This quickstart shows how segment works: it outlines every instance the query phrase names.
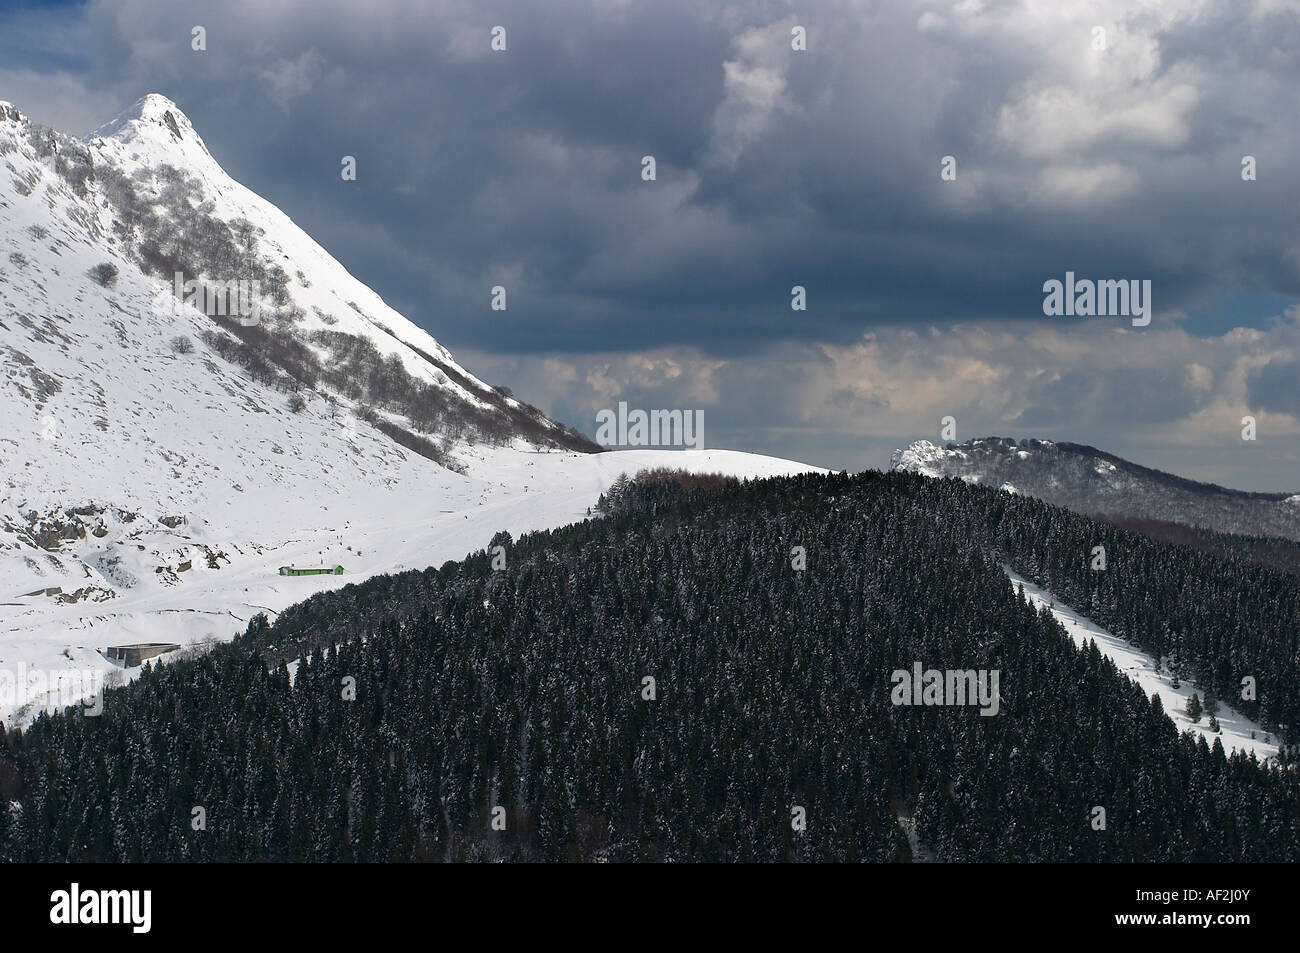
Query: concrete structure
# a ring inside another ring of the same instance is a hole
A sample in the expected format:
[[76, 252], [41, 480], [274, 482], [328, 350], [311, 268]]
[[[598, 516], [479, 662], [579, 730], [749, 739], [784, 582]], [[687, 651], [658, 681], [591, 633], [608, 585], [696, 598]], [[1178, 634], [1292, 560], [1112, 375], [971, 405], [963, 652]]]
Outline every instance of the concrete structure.
[[131, 644], [107, 647], [99, 653], [107, 660], [113, 664], [125, 668], [140, 666], [146, 661], [165, 653], [174, 651], [181, 648], [180, 644], [160, 643], [136, 643]]

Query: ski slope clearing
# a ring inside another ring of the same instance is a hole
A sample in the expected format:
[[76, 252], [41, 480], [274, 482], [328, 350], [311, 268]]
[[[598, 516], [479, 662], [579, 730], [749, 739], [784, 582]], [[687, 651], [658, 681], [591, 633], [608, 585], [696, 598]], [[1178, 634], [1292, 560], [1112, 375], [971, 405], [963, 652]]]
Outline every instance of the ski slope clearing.
[[1206, 743], [1212, 745], [1216, 737], [1220, 739], [1226, 752], [1237, 750], [1254, 753], [1261, 762], [1276, 758], [1279, 746], [1269, 733], [1221, 701], [1216, 718], [1222, 730], [1216, 734], [1208, 729], [1208, 715], [1203, 714], [1199, 723], [1194, 723], [1186, 712], [1187, 701], [1197, 689], [1184, 681], [1177, 690], [1172, 687], [1170, 674], [1159, 671], [1156, 662], [1126, 641], [1112, 634], [1091, 620], [1056, 600], [1050, 592], [1030, 582], [1004, 565], [1004, 571], [1016, 587], [1022, 587], [1025, 595], [1035, 607], [1047, 607], [1080, 647], [1093, 639], [1100, 653], [1114, 662], [1120, 671], [1139, 684], [1149, 696], [1158, 696], [1165, 711], [1180, 731], [1192, 730], [1205, 737]]

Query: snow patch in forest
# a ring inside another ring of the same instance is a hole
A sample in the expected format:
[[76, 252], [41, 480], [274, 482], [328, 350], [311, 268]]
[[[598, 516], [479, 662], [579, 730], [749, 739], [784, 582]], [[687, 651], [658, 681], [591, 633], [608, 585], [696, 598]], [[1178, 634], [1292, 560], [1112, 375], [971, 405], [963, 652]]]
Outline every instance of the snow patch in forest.
[[1149, 696], [1158, 696], [1165, 711], [1181, 732], [1189, 729], [1205, 737], [1206, 743], [1212, 746], [1216, 737], [1221, 739], [1225, 752], [1230, 753], [1234, 750], [1253, 751], [1260, 761], [1277, 758], [1278, 750], [1276, 740], [1271, 734], [1220, 700], [1216, 718], [1222, 730], [1217, 734], [1208, 729], [1208, 715], [1202, 715], [1200, 723], [1194, 723], [1186, 712], [1187, 701], [1194, 692], [1203, 697], [1202, 690], [1185, 682], [1175, 689], [1168, 674], [1158, 671], [1157, 663], [1143, 652], [1058, 600], [1049, 592], [1018, 575], [1007, 565], [1002, 568], [1015, 587], [1023, 587], [1026, 598], [1036, 607], [1046, 606], [1080, 647], [1093, 640], [1101, 654], [1115, 663], [1121, 672], [1138, 683]]

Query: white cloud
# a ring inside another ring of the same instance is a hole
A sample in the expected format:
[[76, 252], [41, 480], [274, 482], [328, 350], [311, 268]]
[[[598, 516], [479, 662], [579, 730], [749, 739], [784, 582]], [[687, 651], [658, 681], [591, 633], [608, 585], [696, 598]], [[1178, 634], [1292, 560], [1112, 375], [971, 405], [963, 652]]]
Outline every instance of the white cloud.
[[324, 59], [320, 53], [314, 49], [308, 49], [297, 56], [258, 70], [259, 75], [265, 84], [271, 99], [285, 110], [298, 98], [311, 90], [324, 67]]
[[775, 113], [792, 108], [786, 96], [787, 78], [791, 53], [791, 30], [795, 23], [792, 18], [775, 23], [744, 30], [734, 41], [735, 59], [724, 61], [724, 96], [714, 115], [711, 152], [715, 159], [733, 167], [745, 149], [763, 133]]

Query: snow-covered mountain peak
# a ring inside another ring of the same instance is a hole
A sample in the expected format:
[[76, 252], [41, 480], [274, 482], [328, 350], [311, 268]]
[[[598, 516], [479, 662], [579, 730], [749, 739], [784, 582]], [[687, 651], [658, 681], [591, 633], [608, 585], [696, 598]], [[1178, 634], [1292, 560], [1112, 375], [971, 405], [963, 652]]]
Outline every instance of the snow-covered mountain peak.
[[209, 173], [219, 168], [192, 123], [174, 102], [162, 94], [150, 93], [91, 134], [84, 141], [104, 147], [104, 140], [111, 140], [121, 144], [134, 160], [151, 165], [162, 163], [179, 164]]
[[1292, 501], [1298, 498], [1284, 493], [1250, 493], [1199, 482], [1145, 467], [1090, 446], [1046, 440], [986, 437], [940, 446], [922, 439], [892, 453], [889, 469], [916, 473], [934, 478], [951, 477], [990, 486], [1011, 486], [1018, 492], [1086, 513], [1188, 524], [1222, 531], [1300, 540], [1300, 509]]
[[112, 121], [107, 122], [88, 137], [114, 137], [123, 139], [156, 137], [163, 134], [174, 139], [182, 139], [189, 135], [196, 135], [194, 125], [178, 105], [158, 92], [151, 92], [120, 113]]
[[[82, 550], [126, 549], [123, 536], [147, 525], [170, 540], [178, 533], [223, 545], [281, 512], [285, 527], [307, 526], [333, 501], [371, 495], [397, 484], [439, 485], [476, 464], [484, 447], [595, 450], [586, 439], [475, 377], [429, 334], [392, 309], [274, 206], [230, 178], [210, 156], [188, 118], [167, 98], [152, 94], [86, 139], [62, 135], [5, 106], [0, 127], [0, 415], [0, 577], [9, 581], [2, 598], [64, 586], [110, 593], [135, 585], [136, 574]], [[202, 292], [176, 294], [176, 275]], [[139, 552], [154, 557], [143, 538]]]
[[[275, 206], [228, 176], [208, 151], [190, 119], [167, 97], [153, 92], [82, 141], [40, 126], [0, 125], [0, 149], [16, 178], [0, 182], [0, 203], [10, 188], [17, 192], [12, 205], [0, 207], [0, 228], [18, 257], [10, 259], [24, 286], [48, 297], [46, 279], [68, 263], [39, 234], [56, 234], [120, 269], [125, 264], [153, 285], [145, 311], [172, 310], [175, 275], [216, 287], [234, 283], [249, 290], [261, 317], [255, 322], [208, 320], [202, 334], [225, 339], [226, 354], [253, 346], [299, 385], [388, 415], [386, 424], [408, 433], [403, 446], [413, 446], [409, 433], [430, 434], [449, 453], [457, 443], [518, 440], [522, 444], [594, 450], [589, 441], [475, 377], [427, 332], [391, 308]], [[134, 284], [124, 274], [123, 281], [91, 295], [109, 298]]]

